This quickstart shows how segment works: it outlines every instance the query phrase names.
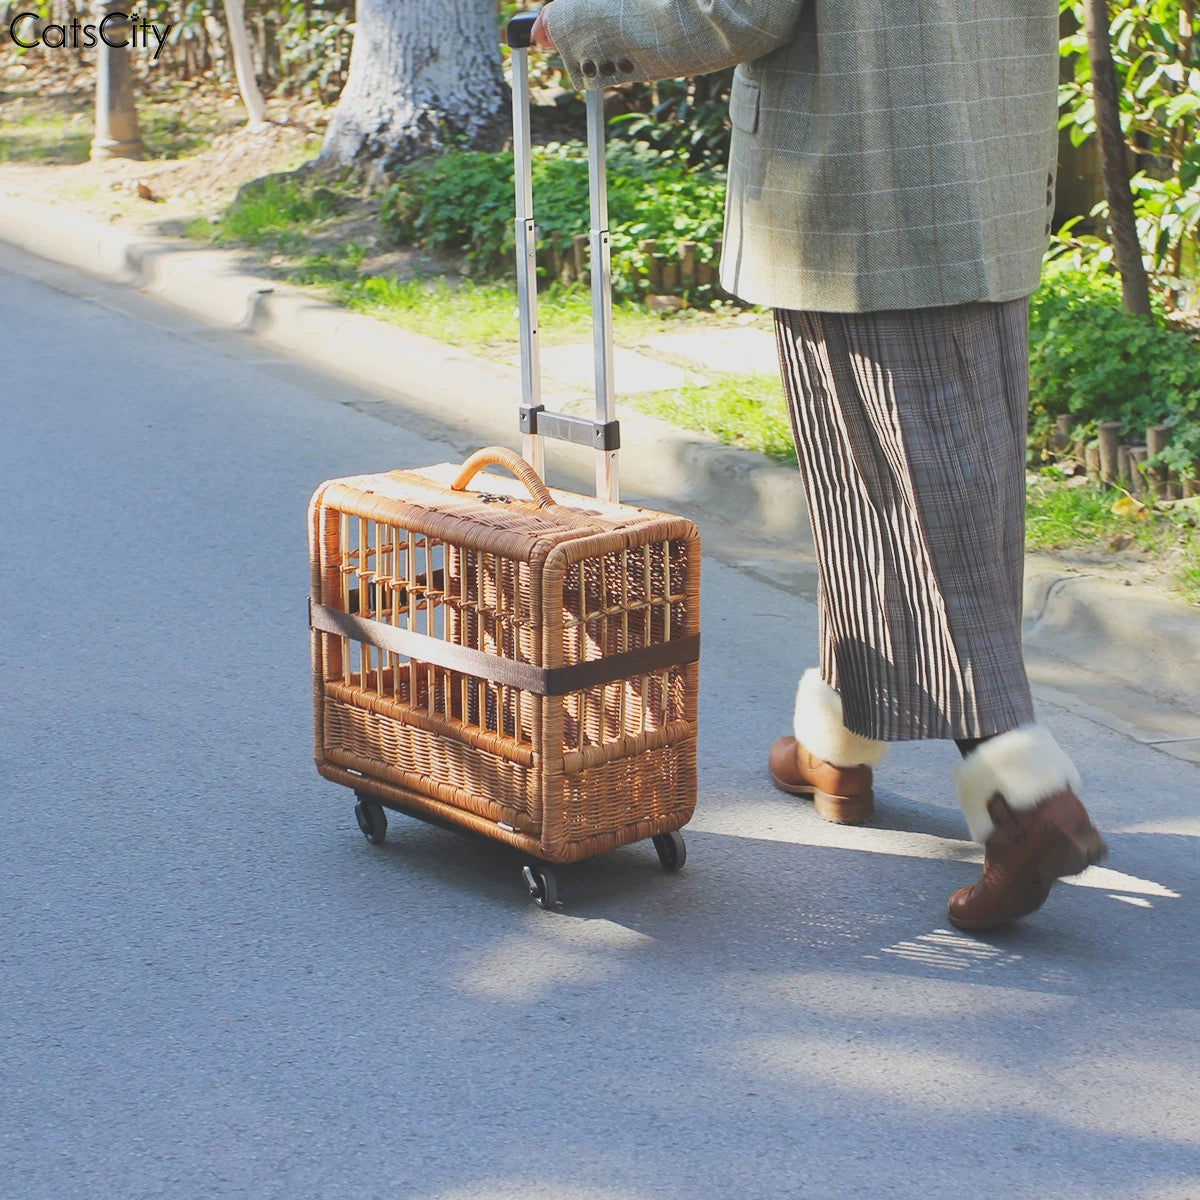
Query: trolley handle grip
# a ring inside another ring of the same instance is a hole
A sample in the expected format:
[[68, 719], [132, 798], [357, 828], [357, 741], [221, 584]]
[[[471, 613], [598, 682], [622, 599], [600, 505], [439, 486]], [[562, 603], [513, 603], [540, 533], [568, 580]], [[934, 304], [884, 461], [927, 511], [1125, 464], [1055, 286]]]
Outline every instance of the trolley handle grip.
[[531, 36], [533, 27], [539, 15], [537, 11], [519, 13], [510, 20], [506, 28], [506, 41], [510, 48], [517, 49], [531, 48], [532, 42]]
[[532, 466], [521, 456], [506, 448], [493, 446], [478, 450], [466, 460], [451, 485], [452, 490], [463, 491], [474, 476], [485, 467], [491, 465], [500, 466], [510, 471], [529, 491], [534, 502], [538, 508], [552, 507], [556, 503], [547, 487]]

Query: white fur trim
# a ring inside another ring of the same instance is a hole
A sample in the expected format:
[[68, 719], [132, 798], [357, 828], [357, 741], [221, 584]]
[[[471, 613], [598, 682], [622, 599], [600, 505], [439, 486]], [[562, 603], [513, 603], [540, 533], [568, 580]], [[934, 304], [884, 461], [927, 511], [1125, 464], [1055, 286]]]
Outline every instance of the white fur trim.
[[1001, 794], [1012, 809], [1031, 810], [1042, 800], [1068, 786], [1076, 790], [1080, 788], [1080, 776], [1074, 765], [1046, 729], [1037, 725], [1027, 725], [986, 740], [966, 757], [955, 773], [960, 801], [972, 838], [981, 844], [986, 842], [995, 827], [986, 806], [994, 795]]
[[840, 694], [821, 678], [817, 669], [809, 669], [800, 680], [796, 697], [793, 728], [795, 737], [816, 757], [839, 767], [875, 766], [888, 751], [888, 743], [874, 740], [856, 734], [845, 728]]

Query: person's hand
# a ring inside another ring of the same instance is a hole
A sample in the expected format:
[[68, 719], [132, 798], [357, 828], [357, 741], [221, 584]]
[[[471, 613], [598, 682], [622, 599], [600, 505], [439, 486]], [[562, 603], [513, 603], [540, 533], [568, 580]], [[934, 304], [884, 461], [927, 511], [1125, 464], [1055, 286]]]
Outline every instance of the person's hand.
[[556, 48], [548, 29], [546, 15], [549, 4], [548, 2], [539, 12], [531, 31], [530, 36], [533, 44], [545, 50], [552, 51]]

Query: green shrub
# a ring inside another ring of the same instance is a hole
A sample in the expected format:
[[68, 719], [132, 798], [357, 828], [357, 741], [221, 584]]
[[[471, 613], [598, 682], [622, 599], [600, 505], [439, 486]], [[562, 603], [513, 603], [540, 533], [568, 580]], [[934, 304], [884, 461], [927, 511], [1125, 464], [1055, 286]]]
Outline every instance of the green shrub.
[[631, 84], [620, 89], [633, 110], [612, 120], [613, 135], [646, 144], [660, 151], [670, 151], [686, 160], [693, 166], [724, 166], [728, 163], [731, 129], [728, 106], [734, 68], [700, 76], [662, 80], [651, 84]]
[[432, 249], [465, 249], [468, 263], [480, 272], [502, 244], [511, 250], [514, 244], [513, 221], [513, 167], [511, 154], [450, 150], [428, 157], [400, 170], [397, 181], [382, 196], [380, 217], [383, 230], [397, 242], [419, 244]]
[[1100, 421], [1119, 421], [1124, 436], [1140, 438], [1150, 426], [1167, 423], [1177, 427], [1163, 462], [1186, 475], [1195, 475], [1194, 461], [1200, 454], [1200, 342], [1188, 333], [1167, 324], [1158, 316], [1152, 321], [1126, 313], [1122, 308], [1120, 282], [1114, 275], [1051, 265], [1031, 304], [1031, 439], [1035, 449], [1044, 445], [1059, 414], [1071, 417], [1076, 437], [1088, 436]]
[[[515, 242], [513, 160], [511, 153], [451, 151], [401, 170], [398, 180], [384, 195], [381, 212], [383, 227], [398, 241], [463, 252], [473, 274], [484, 275], [512, 273]], [[725, 185], [722, 171], [692, 172], [683, 157], [638, 143], [612, 141], [607, 150], [610, 241], [615, 291], [620, 295], [636, 294], [645, 264], [639, 241], [656, 240], [660, 253], [674, 254], [682, 242], [695, 242], [697, 262], [712, 262], [723, 219]], [[535, 212], [541, 243], [562, 253], [569, 250], [576, 235], [589, 231], [589, 211], [586, 148], [579, 142], [539, 147], [533, 161]]]

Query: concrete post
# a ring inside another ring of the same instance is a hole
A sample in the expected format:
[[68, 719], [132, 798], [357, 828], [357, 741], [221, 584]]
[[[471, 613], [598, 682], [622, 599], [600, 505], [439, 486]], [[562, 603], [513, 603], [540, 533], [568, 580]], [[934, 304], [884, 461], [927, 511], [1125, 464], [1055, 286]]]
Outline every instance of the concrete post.
[[104, 0], [102, 17], [108, 41], [118, 43], [111, 46], [102, 38], [98, 46], [95, 135], [91, 145], [90, 157], [94, 161], [119, 158], [140, 159], [144, 153], [134, 101], [128, 47], [118, 44], [129, 39], [130, 24], [126, 16], [127, 8], [123, 0]]

